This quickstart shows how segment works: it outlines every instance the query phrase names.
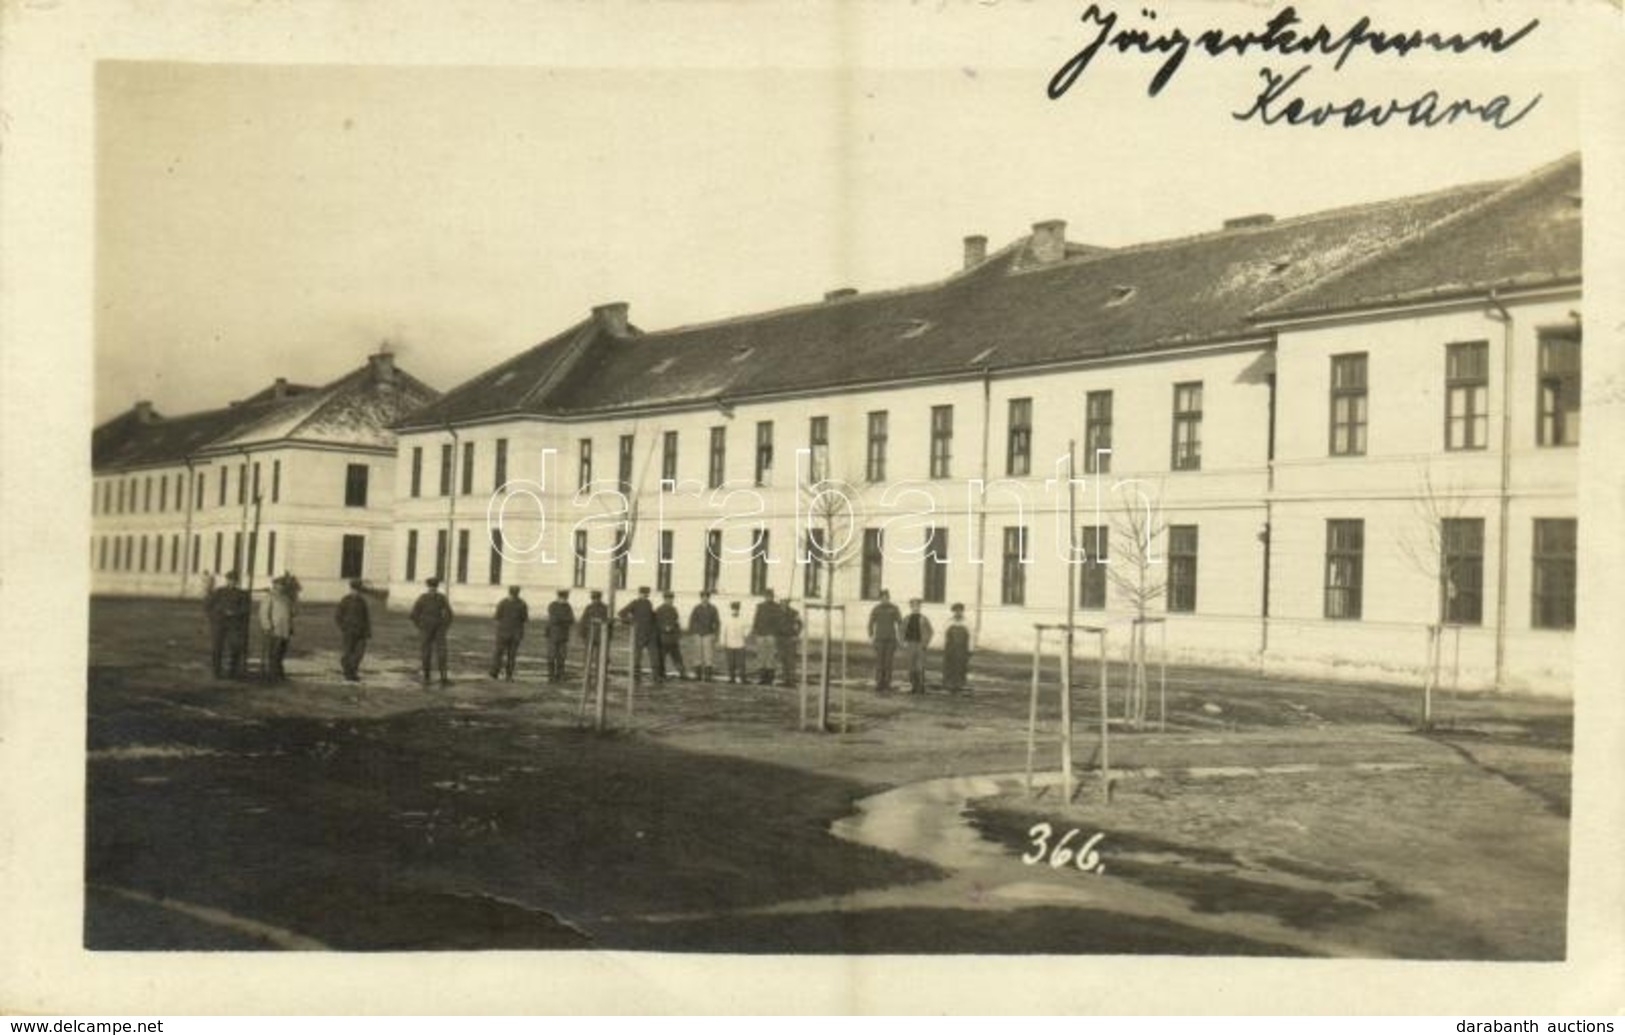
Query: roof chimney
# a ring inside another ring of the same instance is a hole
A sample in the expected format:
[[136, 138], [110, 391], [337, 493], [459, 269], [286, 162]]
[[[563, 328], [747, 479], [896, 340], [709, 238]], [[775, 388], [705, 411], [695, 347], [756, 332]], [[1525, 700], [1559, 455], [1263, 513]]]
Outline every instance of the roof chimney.
[[832, 302], [847, 298], [852, 297], [858, 294], [858, 290], [851, 287], [843, 287], [827, 291], [824, 296], [825, 302]]
[[271, 396], [272, 400], [280, 400], [288, 398], [289, 394], [289, 386], [286, 378], [280, 376], [276, 378], [272, 387]]
[[156, 421], [158, 417], [154, 410], [152, 402], [148, 400], [141, 400], [134, 404], [133, 411], [136, 421], [142, 424], [148, 424]]
[[378, 353], [368, 356], [368, 362], [374, 382], [380, 384], [393, 384], [395, 380], [395, 367], [392, 353], [382, 348]]
[[963, 269], [968, 270], [978, 266], [986, 260], [988, 238], [984, 235], [966, 235], [963, 240], [964, 249], [963, 262]]
[[1266, 213], [1259, 213], [1226, 219], [1222, 224], [1224, 231], [1268, 226], [1274, 223], [1274, 215]]
[[1030, 248], [1033, 260], [1041, 265], [1058, 261], [1065, 257], [1065, 241], [1066, 221], [1061, 219], [1051, 219], [1033, 224]]
[[629, 304], [625, 302], [613, 302], [594, 306], [592, 312], [594, 319], [603, 331], [615, 337], [625, 337], [628, 333], [628, 318]]

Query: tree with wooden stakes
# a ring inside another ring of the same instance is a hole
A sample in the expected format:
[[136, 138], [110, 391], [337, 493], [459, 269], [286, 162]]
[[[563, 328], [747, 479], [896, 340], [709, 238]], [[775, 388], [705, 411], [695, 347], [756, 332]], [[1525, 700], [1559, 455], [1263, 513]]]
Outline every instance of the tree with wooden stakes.
[[1138, 729], [1146, 722], [1148, 693], [1146, 629], [1151, 608], [1167, 594], [1167, 567], [1160, 543], [1168, 529], [1156, 504], [1136, 483], [1130, 482], [1118, 487], [1132, 489], [1112, 513], [1110, 527], [1113, 540], [1107, 572], [1108, 581], [1118, 597], [1126, 602], [1135, 617], [1128, 646], [1127, 660], [1129, 670], [1124, 701], [1124, 719]]
[[1400, 550], [1410, 566], [1437, 587], [1436, 620], [1428, 625], [1422, 689], [1421, 726], [1430, 729], [1435, 721], [1435, 692], [1441, 687], [1446, 634], [1453, 631], [1457, 656], [1451, 666], [1451, 686], [1459, 679], [1460, 628], [1466, 620], [1481, 621], [1482, 592], [1468, 587], [1482, 587], [1483, 522], [1462, 519], [1468, 499], [1453, 485], [1437, 485], [1430, 465], [1419, 466], [1418, 491], [1412, 501], [1413, 517], [1398, 538]]
[[[838, 573], [856, 564], [861, 556], [856, 508], [860, 496], [857, 489], [845, 481], [825, 478], [815, 482], [798, 478], [798, 496], [806, 523], [802, 562], [816, 570], [818, 591], [821, 598], [823, 646], [817, 683], [816, 707], [817, 729], [831, 733], [830, 708], [832, 677], [829, 645], [833, 636], [832, 624], [835, 607], [835, 583]], [[792, 581], [803, 566], [792, 565]], [[806, 673], [802, 672], [802, 686], [806, 681]]]

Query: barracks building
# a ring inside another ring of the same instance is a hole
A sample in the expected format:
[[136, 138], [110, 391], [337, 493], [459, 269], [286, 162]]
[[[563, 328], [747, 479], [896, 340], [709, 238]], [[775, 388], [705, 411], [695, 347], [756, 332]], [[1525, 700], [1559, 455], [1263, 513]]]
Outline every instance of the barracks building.
[[[1581, 168], [1576, 155], [1519, 178], [1284, 219], [1250, 215], [1198, 236], [1112, 249], [1071, 242], [1057, 220], [990, 254], [984, 237], [966, 237], [961, 267], [935, 284], [869, 293], [840, 289], [809, 305], [671, 330], [642, 330], [617, 302], [447, 393], [399, 423], [390, 599], [411, 601], [420, 579], [439, 572], [462, 604], [482, 613], [513, 583], [548, 597], [555, 588], [672, 588], [685, 608], [705, 586], [725, 601], [763, 594], [846, 604], [850, 637], [861, 637], [870, 600], [920, 597], [940, 628], [959, 601], [980, 646], [1029, 651], [1035, 624], [1064, 621], [1068, 578], [1074, 578], [1079, 622], [1124, 628], [1141, 611], [1164, 620], [1169, 658], [1335, 677], [1415, 680], [1429, 656], [1432, 626], [1459, 685], [1568, 693], [1576, 593], [1576, 455], [1581, 429]], [[1068, 566], [1066, 458], [1076, 449], [1076, 538], [1087, 560]]]
[[270, 576], [289, 570], [300, 579], [306, 599], [333, 600], [343, 595], [347, 578], [362, 577], [381, 585], [388, 580], [395, 446], [391, 423], [433, 400], [438, 393], [397, 367], [389, 352], [379, 352], [358, 370], [318, 388], [281, 380], [257, 394], [221, 409], [165, 418], [144, 401], [92, 432], [92, 592], [123, 595], [198, 596], [213, 576], [238, 568], [246, 588], [267, 584]]

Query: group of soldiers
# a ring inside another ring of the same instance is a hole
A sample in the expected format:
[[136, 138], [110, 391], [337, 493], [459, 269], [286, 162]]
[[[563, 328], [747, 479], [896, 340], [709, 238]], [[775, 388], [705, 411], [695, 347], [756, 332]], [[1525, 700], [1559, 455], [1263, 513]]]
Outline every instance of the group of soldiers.
[[[780, 603], [768, 589], [747, 622], [737, 600], [723, 613], [711, 602], [712, 592], [703, 589], [685, 624], [671, 591], [663, 591], [660, 605], [653, 604], [650, 587], [644, 585], [616, 617], [632, 634], [634, 680], [642, 680], [645, 659], [653, 682], [691, 678], [681, 647], [685, 633], [697, 640], [694, 679], [714, 682], [719, 649], [727, 658], [727, 683], [751, 683], [745, 658], [748, 645], [755, 648], [755, 683], [794, 685], [796, 654], [802, 630], [801, 618], [791, 602]], [[935, 630], [915, 598], [904, 615], [884, 589], [868, 618], [867, 634], [875, 650], [875, 690], [892, 693], [893, 669], [899, 647], [903, 650], [911, 694], [925, 693], [927, 660]], [[598, 669], [598, 654], [610, 641], [612, 630], [608, 606], [596, 589], [578, 619], [566, 589], [560, 589], [545, 613], [549, 683], [564, 682], [572, 638], [582, 642], [584, 669], [590, 672]], [[252, 600], [233, 570], [222, 585], [208, 590], [204, 606], [211, 628], [212, 666], [216, 679], [245, 676]], [[419, 636], [422, 682], [428, 686], [436, 673], [442, 686], [449, 685], [447, 639], [455, 614], [436, 577], [430, 577], [409, 616]], [[265, 677], [285, 679], [284, 661], [293, 632], [300, 585], [291, 572], [275, 578], [259, 608]], [[520, 586], [512, 586], [494, 611], [495, 642], [488, 676], [512, 681], [530, 614]], [[370, 607], [360, 579], [354, 579], [334, 614], [342, 638], [341, 667], [345, 681], [357, 682], [371, 632]], [[970, 642], [962, 604], [954, 604], [944, 639], [942, 686], [950, 692], [967, 692]]]

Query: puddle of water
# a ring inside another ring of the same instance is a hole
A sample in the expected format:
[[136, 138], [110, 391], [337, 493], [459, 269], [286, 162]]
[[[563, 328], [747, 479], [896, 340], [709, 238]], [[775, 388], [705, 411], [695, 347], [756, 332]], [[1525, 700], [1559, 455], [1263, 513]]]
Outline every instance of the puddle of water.
[[92, 761], [133, 761], [153, 759], [179, 759], [214, 756], [219, 753], [209, 749], [185, 745], [170, 744], [158, 745], [141, 745], [137, 744], [90, 751], [86, 756]]

